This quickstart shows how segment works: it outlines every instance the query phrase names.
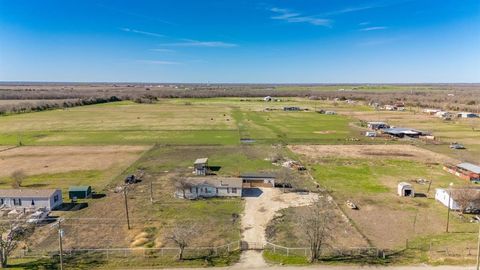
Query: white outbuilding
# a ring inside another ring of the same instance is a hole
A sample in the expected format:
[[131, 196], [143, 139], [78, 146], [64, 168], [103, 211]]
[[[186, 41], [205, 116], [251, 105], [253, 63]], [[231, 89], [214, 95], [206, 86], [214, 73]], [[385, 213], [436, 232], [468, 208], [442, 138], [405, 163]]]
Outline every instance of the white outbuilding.
[[410, 183], [404, 182], [402, 182], [398, 184], [398, 188], [397, 189], [398, 195], [403, 197], [407, 197], [409, 196], [414, 197], [415, 195], [413, 187]]

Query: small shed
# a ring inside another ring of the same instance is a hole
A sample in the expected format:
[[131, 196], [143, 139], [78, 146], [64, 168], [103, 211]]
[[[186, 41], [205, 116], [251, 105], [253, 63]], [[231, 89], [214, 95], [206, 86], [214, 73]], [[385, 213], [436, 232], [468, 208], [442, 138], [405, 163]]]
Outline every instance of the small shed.
[[68, 195], [69, 193], [69, 198], [73, 200], [76, 199], [81, 199], [90, 198], [92, 195], [92, 191], [91, 186], [71, 186], [72, 187], [69, 187]]
[[204, 176], [207, 175], [208, 171], [208, 158], [199, 158], [195, 160], [194, 165], [194, 172], [196, 175], [200, 175]]
[[398, 195], [403, 197], [407, 197], [409, 196], [414, 197], [415, 195], [413, 187], [410, 183], [404, 182], [402, 182], [398, 184], [398, 188], [397, 189]]

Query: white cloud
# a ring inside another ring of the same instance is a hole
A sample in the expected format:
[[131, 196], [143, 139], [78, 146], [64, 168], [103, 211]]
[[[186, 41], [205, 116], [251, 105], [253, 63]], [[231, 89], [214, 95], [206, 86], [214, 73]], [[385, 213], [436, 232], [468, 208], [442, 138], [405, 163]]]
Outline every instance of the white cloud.
[[121, 30], [125, 32], [129, 32], [139, 34], [150, 36], [157, 37], [164, 37], [166, 36], [158, 33], [150, 32], [139, 30], [128, 28], [121, 28]]
[[282, 20], [291, 23], [307, 23], [318, 26], [330, 26], [332, 22], [331, 20], [312, 16], [303, 16], [301, 13], [293, 12], [287, 9], [279, 8], [274, 7], [269, 10], [279, 15], [272, 16], [269, 18], [276, 20]]
[[389, 27], [381, 26], [375, 26], [373, 27], [368, 27], [360, 29], [359, 31], [369, 31], [384, 30], [388, 28]]
[[225, 48], [230, 47], [237, 47], [238, 45], [233, 43], [229, 43], [221, 41], [201, 41], [189, 39], [183, 39], [183, 42], [169, 43], [159, 44], [162, 46], [170, 46], [177, 47], [175, 46], [182, 47], [221, 47]]

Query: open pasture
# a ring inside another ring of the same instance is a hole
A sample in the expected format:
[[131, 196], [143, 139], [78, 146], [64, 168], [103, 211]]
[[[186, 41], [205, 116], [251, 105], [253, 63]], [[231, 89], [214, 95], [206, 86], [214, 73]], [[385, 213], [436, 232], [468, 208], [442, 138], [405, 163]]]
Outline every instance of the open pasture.
[[[102, 145], [123, 144], [128, 145], [147, 144], [214, 145], [212, 144], [229, 145], [240, 144], [240, 138], [258, 139], [258, 143], [311, 143], [330, 144], [345, 143], [347, 138], [358, 136], [358, 130], [353, 131], [349, 123], [354, 119], [339, 115], [322, 115], [312, 111], [318, 106], [323, 108], [326, 103], [319, 101], [308, 101], [300, 99], [290, 99], [280, 102], [268, 103], [254, 99], [243, 101], [237, 97], [228, 99], [189, 99], [163, 100], [155, 104], [138, 104], [131, 102], [120, 102], [79, 107], [62, 110], [47, 111], [35, 113], [12, 115], [0, 118], [0, 125], [5, 128], [0, 131], [0, 144], [7, 145]], [[282, 106], [299, 106], [310, 110], [305, 112], [283, 112]], [[266, 112], [266, 108], [276, 109]]]
[[2, 182], [0, 186], [5, 187], [9, 187], [9, 178], [14, 171], [22, 171], [26, 176], [22, 183], [22, 187], [62, 188], [65, 191], [70, 185], [91, 185], [95, 188], [101, 189], [133, 162], [140, 157], [141, 154], [149, 148], [148, 146], [50, 146], [25, 146], [14, 148], [0, 152], [0, 178]]
[[[439, 154], [430, 153], [426, 150], [416, 148], [412, 146], [388, 145], [383, 146], [383, 153], [389, 151], [390, 155], [383, 154], [378, 150], [379, 146], [359, 146], [327, 146], [292, 146], [291, 149], [309, 166], [316, 181], [330, 192], [335, 199], [360, 230], [375, 246], [383, 248], [401, 248], [409, 240], [428, 235], [442, 235], [445, 229], [446, 217], [446, 207], [435, 201], [434, 196], [436, 187], [447, 187], [451, 182], [455, 186], [465, 186], [467, 182], [443, 171], [439, 162], [450, 158]], [[470, 232], [475, 231], [475, 225], [461, 220], [454, 215], [451, 219], [451, 231], [460, 232]], [[410, 182], [414, 186], [416, 198], [405, 198], [397, 196], [397, 186], [398, 182]], [[351, 200], [358, 205], [359, 210], [352, 210], [345, 206], [345, 200]], [[433, 183], [420, 184], [413, 181], [420, 178], [426, 179]], [[469, 244], [473, 245], [475, 237], [472, 233]], [[419, 155], [425, 156], [425, 160], [419, 159]]]

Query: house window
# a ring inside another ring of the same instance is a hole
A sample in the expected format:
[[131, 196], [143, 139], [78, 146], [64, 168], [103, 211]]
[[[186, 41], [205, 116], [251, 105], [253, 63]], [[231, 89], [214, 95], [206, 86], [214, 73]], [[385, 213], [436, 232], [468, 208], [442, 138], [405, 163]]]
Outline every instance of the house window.
[[[58, 194], [57, 196], [56, 194], [54, 197], [54, 202], [58, 202], [59, 198]], [[32, 201], [32, 206], [33, 204], [33, 199]]]
[[196, 187], [196, 192], [198, 195], [199, 192], [198, 187]]
[[4, 203], [4, 199], [2, 197], [0, 200], [0, 204], [3, 205]]
[[232, 188], [232, 193], [237, 193], [237, 188]]
[[216, 194], [218, 194], [218, 188], [216, 188]]
[[21, 199], [20, 198], [16, 199], [14, 197], [13, 201], [15, 206], [19, 206], [23, 203], [21, 203]]
[[35, 204], [34, 200], [32, 200], [31, 203], [32, 206], [36, 205]]
[[230, 190], [227, 186], [227, 193], [230, 193]]
[[190, 193], [193, 193], [193, 187], [190, 187]]

